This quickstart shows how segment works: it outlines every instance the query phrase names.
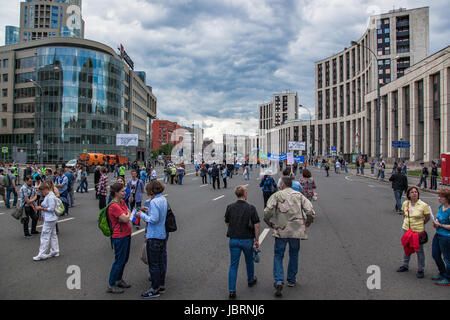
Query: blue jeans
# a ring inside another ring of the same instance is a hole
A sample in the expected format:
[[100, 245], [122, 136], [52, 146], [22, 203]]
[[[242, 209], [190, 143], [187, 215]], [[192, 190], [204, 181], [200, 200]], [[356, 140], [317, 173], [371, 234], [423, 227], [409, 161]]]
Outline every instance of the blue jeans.
[[435, 261], [439, 271], [440, 275], [450, 281], [450, 237], [446, 236], [440, 235], [436, 233], [433, 239], [432, 244], [432, 256]]
[[181, 174], [179, 175], [178, 176], [178, 184], [181, 185], [182, 185], [182, 183], [183, 175]]
[[245, 253], [244, 254], [247, 270], [247, 281], [250, 282], [254, 280], [254, 264], [253, 253], [252, 246], [253, 248], [254, 239], [236, 239], [230, 238], [229, 242], [230, 256], [230, 263], [228, 279], [229, 291], [236, 291], [236, 285], [238, 269], [240, 260], [241, 252]]
[[153, 291], [157, 291], [161, 287], [165, 287], [165, 280], [167, 268], [167, 239], [147, 239], [147, 245], [146, 249], [150, 275], [151, 279], [151, 287]]
[[152, 283], [152, 290], [157, 291], [160, 287], [164, 287], [166, 284], [167, 258], [167, 239], [147, 239], [147, 253], [148, 269]]
[[292, 238], [275, 238], [274, 253], [274, 269], [273, 267], [274, 284], [275, 288], [278, 284], [284, 284], [284, 279], [283, 260], [286, 247], [289, 242], [289, 257], [288, 272], [287, 279], [288, 283], [296, 283], [296, 275], [298, 271], [298, 262], [300, 246], [300, 239]]
[[402, 202], [401, 202], [403, 190], [394, 190], [394, 194], [396, 203], [396, 205], [395, 207], [397, 211], [401, 211], [402, 206]]
[[15, 189], [13, 188], [6, 188], [6, 201], [5, 206], [8, 208], [10, 208], [10, 198], [12, 192], [14, 194], [13, 207], [15, 207], [17, 205], [18, 195]]
[[115, 260], [113, 264], [110, 272], [109, 283], [110, 286], [114, 286], [116, 282], [122, 280], [124, 270], [125, 266], [128, 261], [130, 250], [131, 236], [120, 238], [112, 238], [112, 242], [115, 254]]

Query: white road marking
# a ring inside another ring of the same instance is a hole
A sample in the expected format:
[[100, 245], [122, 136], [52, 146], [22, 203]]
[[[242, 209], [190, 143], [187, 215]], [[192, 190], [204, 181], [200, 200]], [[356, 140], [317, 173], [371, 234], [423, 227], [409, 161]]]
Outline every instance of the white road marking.
[[3, 215], [7, 213], [5, 213], [0, 213], [0, 215]]
[[[57, 222], [59, 223], [69, 221], [74, 219], [76, 218], [71, 217], [73, 218], [62, 219], [64, 220], [58, 220]], [[38, 228], [43, 226], [44, 225], [39, 225], [37, 226]]]
[[204, 184], [199, 187], [204, 187], [210, 185], [208, 184]]
[[224, 197], [225, 197], [225, 195], [221, 195], [223, 196], [220, 196], [212, 200], [213, 201], [219, 200], [220, 199]]
[[198, 180], [200, 178], [195, 177], [197, 178], [192, 178], [192, 181]]
[[246, 185], [243, 186], [246, 187], [250, 184], [246, 184]]
[[260, 234], [259, 240], [259, 244], [261, 245], [267, 235], [270, 230], [271, 229], [267, 228]]
[[166, 197], [169, 195], [167, 194], [162, 195], [165, 197]]
[[350, 176], [346, 176], [345, 179], [348, 181], [354, 181], [350, 179]]
[[88, 189], [88, 191], [92, 191], [96, 189], [94, 188], [90, 188], [92, 189]]
[[139, 230], [133, 233], [132, 232], [132, 236], [134, 236], [141, 233], [145, 232], [146, 228], [143, 228]]
[[372, 185], [367, 185], [370, 187], [374, 188], [376, 186]]

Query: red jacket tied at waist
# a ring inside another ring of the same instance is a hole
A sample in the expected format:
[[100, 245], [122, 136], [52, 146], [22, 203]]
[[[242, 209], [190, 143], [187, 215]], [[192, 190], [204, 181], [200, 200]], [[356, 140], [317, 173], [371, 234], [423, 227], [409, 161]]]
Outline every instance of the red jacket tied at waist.
[[401, 241], [404, 248], [404, 251], [407, 256], [410, 256], [411, 254], [420, 250], [419, 238], [419, 234], [410, 230], [409, 230], [402, 236]]

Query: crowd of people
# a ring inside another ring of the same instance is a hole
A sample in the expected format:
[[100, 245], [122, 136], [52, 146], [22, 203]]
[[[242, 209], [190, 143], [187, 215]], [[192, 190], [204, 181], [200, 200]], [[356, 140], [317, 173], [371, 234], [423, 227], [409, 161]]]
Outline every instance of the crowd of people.
[[[155, 298], [166, 292], [167, 252], [168, 233], [165, 224], [170, 207], [163, 193], [167, 184], [181, 184], [186, 173], [184, 164], [165, 163], [163, 182], [158, 181], [154, 165], [132, 167], [130, 180], [126, 180], [126, 166], [114, 168], [114, 183], [110, 184], [108, 176], [110, 169], [101, 165], [94, 169], [95, 195], [99, 202], [99, 210], [107, 208], [111, 226], [111, 240], [114, 251], [114, 261], [111, 267], [107, 289], [108, 293], [122, 293], [131, 286], [122, 278], [130, 255], [132, 226], [140, 228], [140, 220], [145, 221], [146, 253], [151, 287], [140, 295], [144, 299]], [[281, 176], [276, 183], [271, 170], [265, 170], [260, 182], [264, 204], [263, 220], [273, 231], [275, 242], [273, 256], [273, 277], [274, 295], [281, 298], [284, 286], [295, 287], [297, 279], [301, 239], [307, 239], [306, 229], [313, 223], [315, 215], [313, 203], [318, 198], [317, 187], [310, 170], [297, 163], [284, 167], [280, 162]], [[24, 214], [21, 219], [25, 238], [40, 234], [40, 245], [38, 254], [32, 260], [39, 261], [59, 256], [58, 229], [58, 217], [55, 213], [58, 198], [64, 205], [64, 215], [69, 215], [69, 208], [74, 205], [74, 192], [88, 192], [87, 171], [85, 167], [49, 169], [27, 164], [24, 174], [24, 183], [17, 194], [19, 180], [16, 167], [12, 166], [7, 169], [0, 167], [0, 183], [6, 192], [5, 206], [9, 207], [10, 194], [14, 195], [13, 206], [16, 206], [20, 194], [20, 206], [24, 208]], [[431, 220], [436, 231], [432, 243], [432, 255], [440, 273], [433, 277], [437, 285], [450, 286], [450, 189], [440, 190], [438, 198], [440, 205], [438, 213], [433, 218], [430, 206], [419, 198], [419, 187], [409, 186], [404, 172], [406, 165], [398, 164], [390, 179], [394, 192], [396, 212], [404, 217], [401, 242], [404, 250], [403, 264], [396, 272], [408, 272], [411, 254], [417, 253], [418, 259], [417, 278], [424, 278], [425, 259], [424, 248], [428, 238], [424, 225]], [[236, 299], [236, 285], [240, 254], [244, 254], [247, 272], [248, 287], [254, 287], [257, 282], [254, 264], [260, 248], [259, 238], [261, 227], [256, 207], [248, 202], [248, 191], [246, 186], [237, 186], [234, 190], [237, 200], [228, 206], [225, 213], [225, 222], [229, 239], [230, 261], [228, 276], [229, 299]], [[245, 180], [250, 179], [251, 164], [210, 164], [195, 164], [196, 175], [202, 176], [202, 184], [211, 184], [213, 189], [220, 188], [220, 179], [227, 189], [227, 180], [241, 170]], [[338, 158], [335, 162], [336, 174], [343, 168], [347, 170], [348, 162]], [[288, 244], [289, 259], [286, 278], [283, 266], [283, 258]], [[38, 220], [44, 220], [41, 234], [36, 229]], [[360, 174], [364, 174], [364, 160], [359, 165]], [[403, 191], [408, 199], [401, 203]], [[325, 169], [330, 164], [326, 161], [321, 163]], [[28, 225], [31, 219], [31, 231]]]

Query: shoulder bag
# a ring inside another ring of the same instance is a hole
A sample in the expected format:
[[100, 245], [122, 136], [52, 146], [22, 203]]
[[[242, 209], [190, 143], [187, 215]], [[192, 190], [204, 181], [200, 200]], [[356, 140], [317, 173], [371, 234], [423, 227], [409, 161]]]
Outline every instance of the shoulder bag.
[[[418, 233], [419, 237], [419, 244], [422, 245], [428, 242], [428, 235], [426, 231], [425, 230], [422, 232]], [[412, 232], [410, 225], [409, 205], [409, 203], [408, 202], [407, 206], [408, 218], [409, 226], [409, 228]]]

